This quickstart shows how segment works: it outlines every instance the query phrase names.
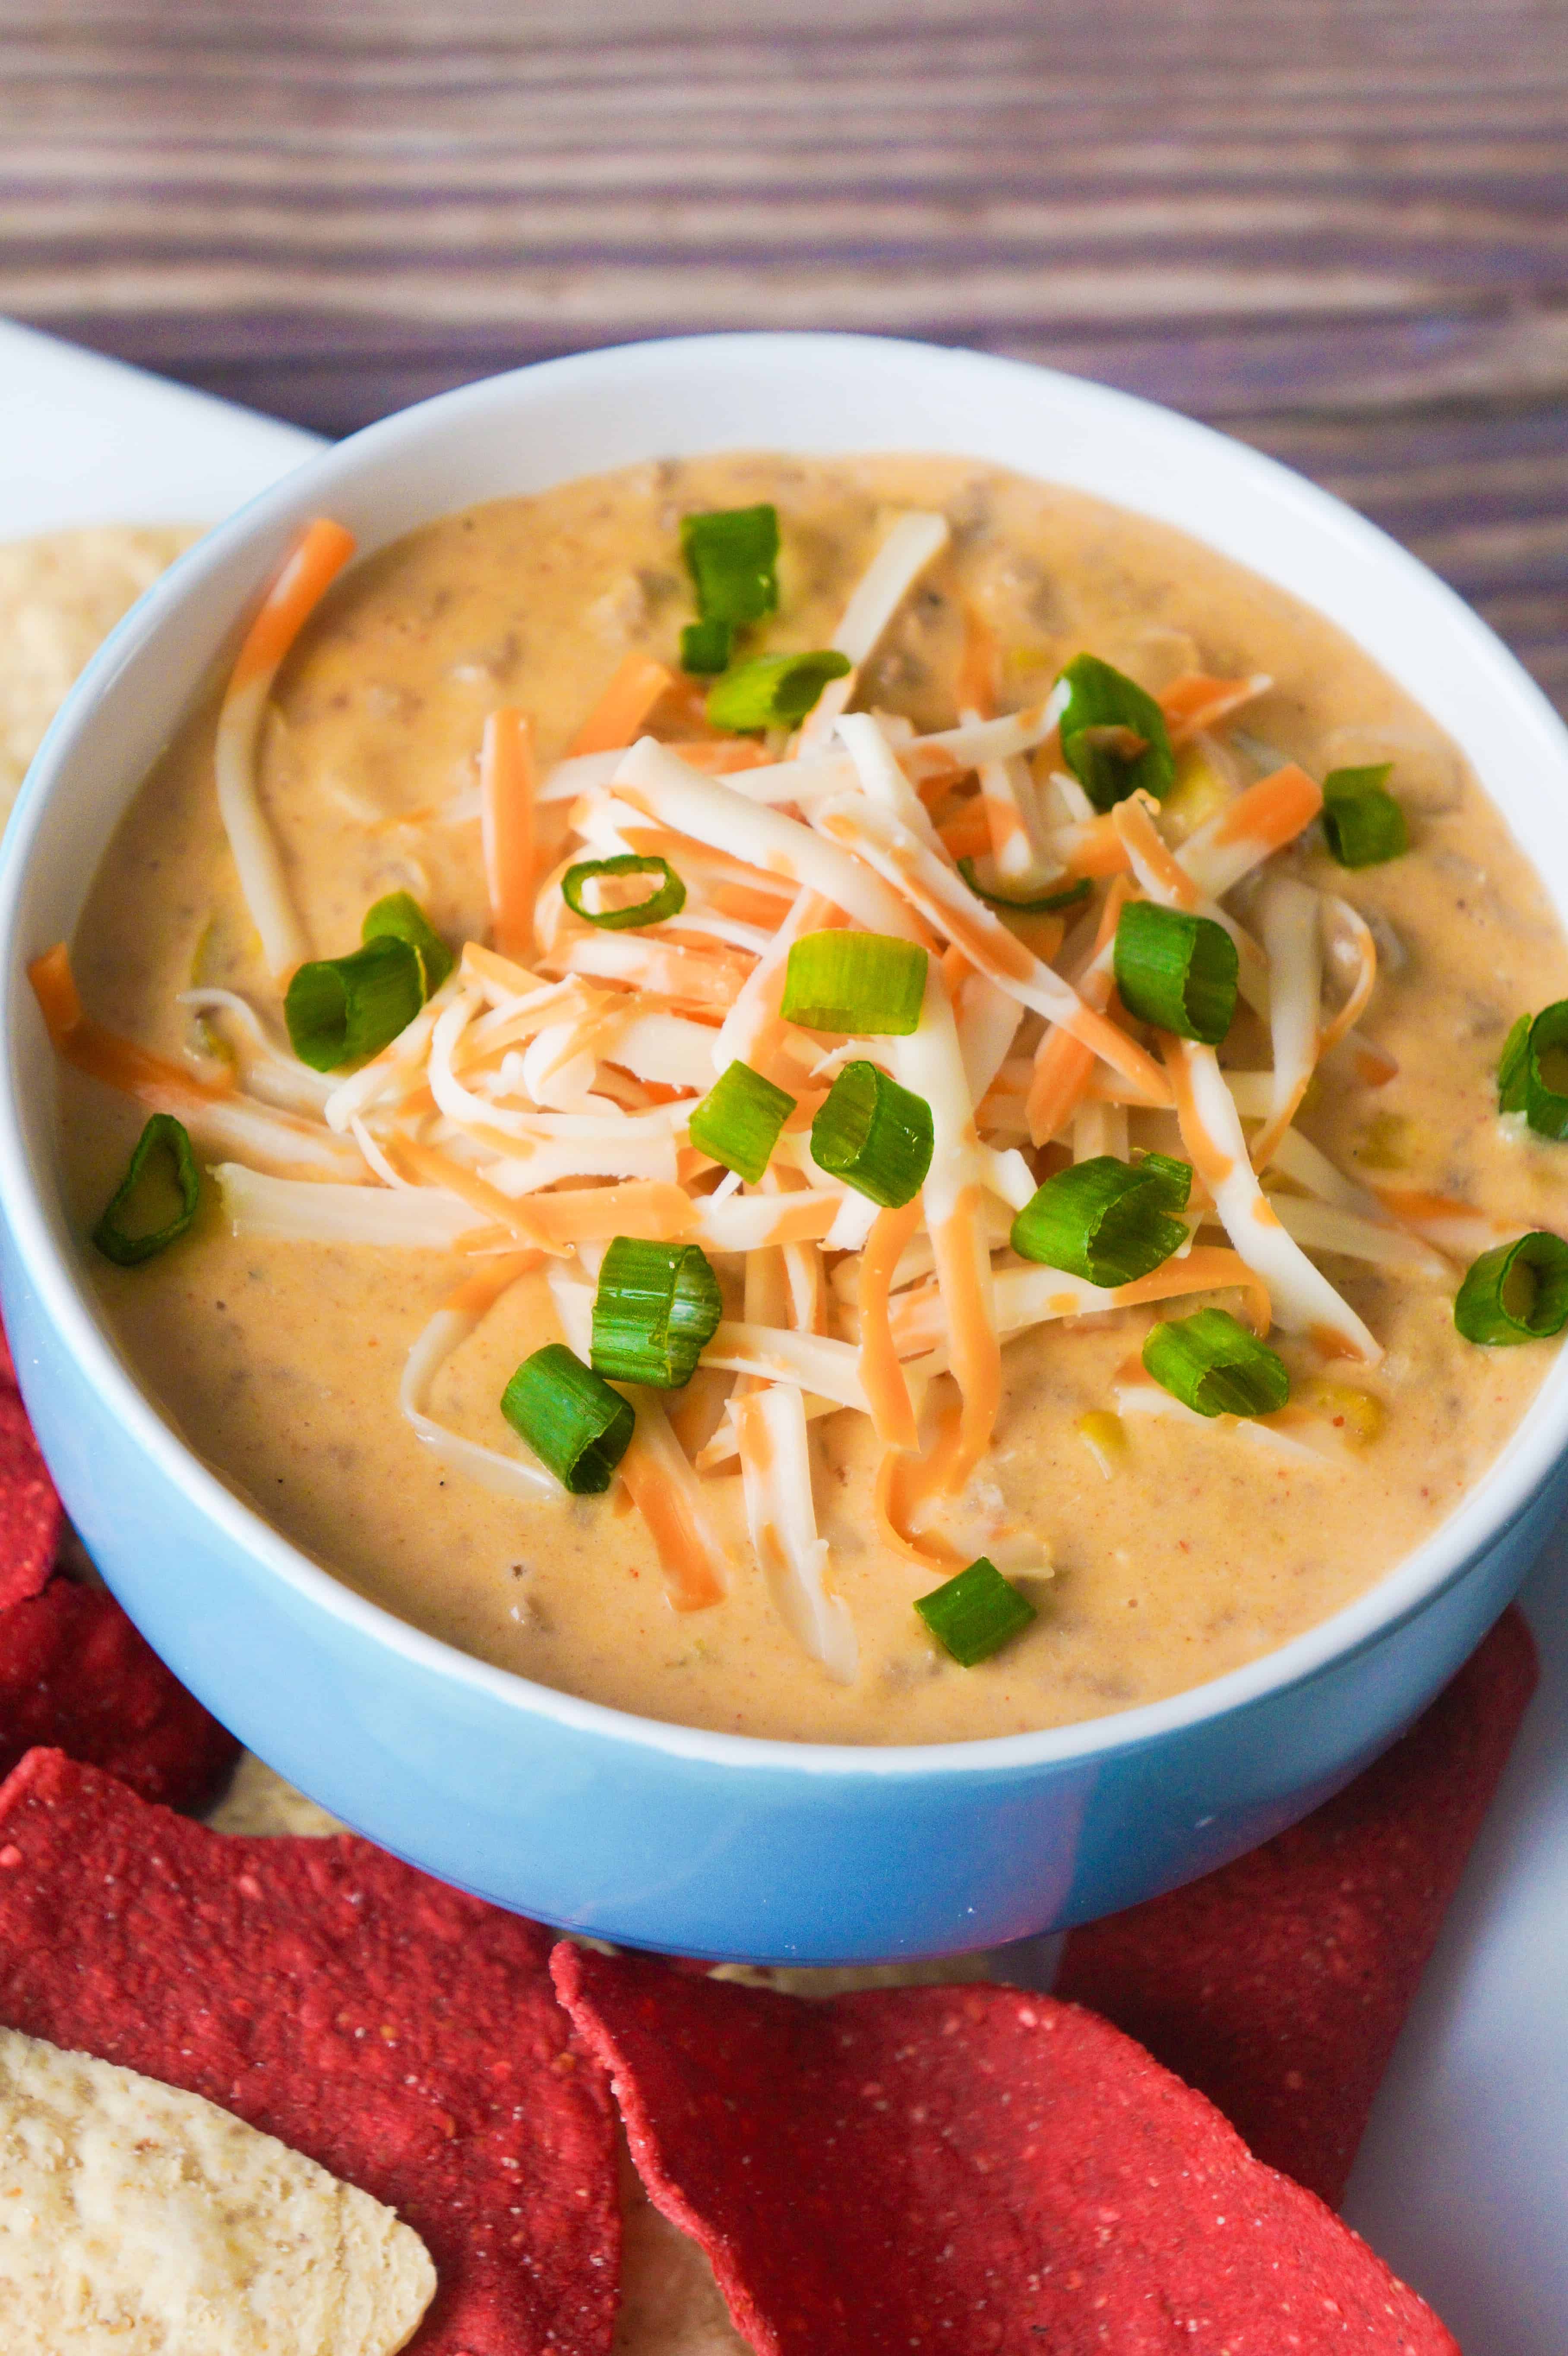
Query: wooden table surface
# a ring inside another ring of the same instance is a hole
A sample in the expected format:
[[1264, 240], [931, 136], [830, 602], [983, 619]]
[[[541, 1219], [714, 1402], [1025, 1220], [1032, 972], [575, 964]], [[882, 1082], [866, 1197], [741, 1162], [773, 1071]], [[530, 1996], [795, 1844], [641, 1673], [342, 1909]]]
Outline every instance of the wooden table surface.
[[0, 312], [332, 434], [420, 396], [520, 360], [646, 334], [724, 326], [809, 325], [889, 330], [1053, 362], [1210, 418], [1333, 487], [1424, 557], [1481, 610], [1568, 709], [1568, 0], [172, 0], [139, 8], [110, 0], [0, 1]]

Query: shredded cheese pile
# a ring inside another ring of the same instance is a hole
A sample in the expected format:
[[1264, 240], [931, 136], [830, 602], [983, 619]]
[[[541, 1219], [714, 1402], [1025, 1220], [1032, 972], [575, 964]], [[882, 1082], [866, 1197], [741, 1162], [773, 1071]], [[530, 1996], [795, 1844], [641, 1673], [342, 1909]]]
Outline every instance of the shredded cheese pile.
[[[1317, 1263], [1327, 1251], [1435, 1279], [1492, 1224], [1456, 1204], [1375, 1194], [1346, 1178], [1293, 1124], [1315, 1072], [1376, 1086], [1395, 1067], [1358, 1029], [1377, 977], [1373, 937], [1354, 909], [1280, 859], [1320, 809], [1317, 783], [1289, 762], [1254, 777], [1224, 731], [1270, 681], [1182, 676], [1159, 699], [1174, 746], [1199, 744], [1216, 808], [1189, 832], [1144, 794], [1097, 815], [1056, 748], [1065, 695], [995, 717], [993, 649], [973, 626], [955, 726], [920, 737], [903, 719], [849, 710], [860, 669], [948, 533], [938, 515], [899, 519], [848, 604], [836, 642], [856, 669], [829, 685], [794, 739], [661, 742], [645, 727], [677, 683], [646, 655], [629, 656], [565, 760], [536, 780], [527, 720], [501, 710], [485, 728], [479, 793], [435, 816], [481, 825], [493, 923], [400, 1037], [347, 1078], [298, 1063], [245, 998], [207, 988], [184, 1000], [226, 1036], [233, 1073], [184, 1067], [114, 1037], [82, 1012], [61, 948], [34, 971], [56, 1044], [79, 1066], [184, 1121], [209, 1155], [236, 1234], [465, 1254], [474, 1271], [421, 1335], [403, 1372], [400, 1406], [421, 1440], [466, 1476], [517, 1497], [553, 1493], [554, 1481], [517, 1443], [486, 1448], [444, 1429], [429, 1408], [436, 1373], [510, 1284], [544, 1268], [565, 1341], [586, 1359], [597, 1264], [613, 1236], [699, 1243], [721, 1273], [731, 1306], [701, 1359], [728, 1387], [697, 1436], [671, 1395], [637, 1390], [635, 1436], [617, 1475], [648, 1526], [677, 1609], [716, 1602], [733, 1576], [709, 1513], [709, 1483], [738, 1466], [751, 1540], [783, 1618], [804, 1651], [845, 1682], [856, 1674], [855, 1630], [833, 1586], [812, 1500], [813, 1424], [840, 1411], [869, 1418], [880, 1454], [875, 1511], [885, 1545], [941, 1578], [967, 1558], [952, 1536], [997, 1430], [1006, 1342], [1047, 1322], [1234, 1288], [1254, 1329], [1309, 1336], [1325, 1355], [1372, 1365], [1381, 1346]], [[1195, 1171], [1187, 1245], [1150, 1277], [1111, 1291], [1016, 1257], [1008, 1230], [1049, 1167], [1141, 1146], [1181, 1152]], [[221, 804], [240, 879], [274, 971], [306, 953], [255, 787], [255, 746], [265, 693], [295, 634], [349, 551], [347, 534], [317, 524], [291, 559], [243, 649], [218, 731]], [[1212, 1047], [1143, 1031], [1116, 1001], [1111, 951], [1121, 907], [1137, 897], [1213, 918], [1237, 945], [1241, 993], [1268, 1029], [1272, 1068], [1226, 1069]], [[838, 926], [908, 939], [930, 953], [919, 1027], [907, 1038], [838, 1039], [793, 1025], [779, 1011], [788, 949], [801, 936]], [[836, 1073], [857, 1057], [875, 1062], [931, 1106], [935, 1145], [923, 1191], [902, 1209], [882, 1210], [813, 1162], [807, 1131]], [[691, 1147], [691, 1109], [737, 1058], [797, 1099], [762, 1182], [747, 1185]], [[687, 890], [677, 916], [610, 931], [573, 913], [560, 887], [570, 863], [631, 854], [666, 859]], [[1089, 879], [1093, 893], [1066, 916], [998, 914], [957, 872], [964, 857], [1015, 898]], [[1261, 1446], [1322, 1462], [1309, 1408], [1231, 1425]], [[1132, 1363], [1115, 1387], [1116, 1412], [1197, 1418]], [[1039, 1537], [992, 1512], [986, 1547], [998, 1563], [1044, 1563]]]

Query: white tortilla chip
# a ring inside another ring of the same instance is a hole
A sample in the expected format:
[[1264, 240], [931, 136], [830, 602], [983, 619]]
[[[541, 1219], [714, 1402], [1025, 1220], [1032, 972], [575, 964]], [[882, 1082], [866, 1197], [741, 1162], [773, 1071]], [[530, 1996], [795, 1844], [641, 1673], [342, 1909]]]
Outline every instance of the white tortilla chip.
[[301, 1836], [329, 1836], [347, 1830], [341, 1822], [296, 1790], [254, 1754], [242, 1753], [232, 1780], [221, 1801], [205, 1816], [209, 1827], [226, 1834], [249, 1837]]
[[620, 2173], [624, 2231], [621, 2303], [617, 2316], [613, 2356], [749, 2356], [749, 2344], [735, 2331], [709, 2260], [700, 2248], [653, 2206], [623, 2145]]
[[66, 530], [0, 547], [0, 821], [7, 814], [29, 763], [59, 702], [104, 637], [149, 585], [199, 533], [199, 527], [113, 527]]
[[411, 2337], [435, 2289], [435, 2273], [421, 2239], [383, 2205], [206, 2101], [100, 2061], [0, 2029], [0, 2347], [10, 2356], [393, 2356]]

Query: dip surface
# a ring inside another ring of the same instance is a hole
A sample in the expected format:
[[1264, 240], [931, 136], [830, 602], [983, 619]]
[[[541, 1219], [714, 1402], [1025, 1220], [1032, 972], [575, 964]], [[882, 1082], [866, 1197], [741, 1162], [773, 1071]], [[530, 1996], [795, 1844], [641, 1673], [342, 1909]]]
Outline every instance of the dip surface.
[[[1436, 1527], [1498, 1454], [1549, 1365], [1549, 1345], [1483, 1350], [1458, 1337], [1448, 1285], [1324, 1257], [1325, 1272], [1386, 1347], [1376, 1369], [1346, 1371], [1275, 1335], [1297, 1384], [1345, 1384], [1383, 1409], [1374, 1436], [1318, 1463], [1275, 1456], [1234, 1429], [1131, 1417], [1110, 1478], [1076, 1429], [1142, 1344], [1149, 1311], [1040, 1326], [1004, 1347], [1005, 1407], [983, 1478], [1047, 1544], [1056, 1575], [1025, 1584], [1040, 1617], [1006, 1652], [969, 1671], [940, 1654], [911, 1608], [931, 1581], [878, 1542], [869, 1492], [879, 1452], [865, 1418], [846, 1411], [816, 1425], [818, 1523], [859, 1639], [859, 1676], [838, 1687], [794, 1644], [751, 1553], [733, 1469], [703, 1483], [734, 1559], [729, 1595], [709, 1611], [675, 1614], [642, 1521], [609, 1497], [513, 1500], [469, 1484], [421, 1445], [396, 1402], [404, 1357], [436, 1308], [476, 1264], [456, 1254], [236, 1239], [209, 1200], [191, 1237], [137, 1269], [91, 1259], [93, 1279], [132, 1368], [189, 1445], [284, 1535], [368, 1597], [480, 1658], [633, 1713], [749, 1735], [857, 1743], [923, 1743], [1005, 1735], [1107, 1713], [1186, 1688], [1265, 1654], [1356, 1597]], [[782, 522], [781, 611], [756, 646], [824, 647], [894, 507], [944, 509], [955, 538], [905, 604], [861, 681], [858, 701], [936, 730], [953, 724], [966, 604], [985, 619], [1001, 652], [1004, 705], [1037, 700], [1066, 660], [1089, 648], [1157, 689], [1181, 670], [1271, 674], [1275, 686], [1236, 723], [1264, 766], [1291, 758], [1312, 771], [1389, 758], [1411, 825], [1409, 855], [1352, 874], [1331, 864], [1314, 829], [1296, 872], [1360, 908], [1381, 937], [1381, 976], [1361, 1027], [1400, 1066], [1384, 1087], [1316, 1085], [1298, 1126], [1351, 1177], [1458, 1198], [1519, 1232], [1560, 1219], [1566, 1148], [1506, 1133], [1496, 1114], [1496, 1060], [1513, 1017], [1568, 992], [1568, 952], [1536, 878], [1449, 744], [1345, 637], [1287, 596], [1178, 534], [1083, 497], [962, 462], [900, 457], [820, 462], [745, 455], [643, 467], [448, 518], [357, 566], [326, 599], [280, 675], [262, 739], [261, 789], [315, 955], [354, 948], [365, 907], [389, 891], [413, 892], [449, 940], [486, 937], [487, 908], [478, 823], [429, 823], [432, 809], [472, 788], [485, 714], [502, 702], [531, 713], [542, 766], [560, 756], [628, 648], [670, 663], [691, 609], [677, 540], [683, 512], [773, 501]], [[106, 856], [73, 948], [87, 1008], [119, 1031], [177, 1056], [191, 1035], [176, 994], [196, 979], [245, 991], [272, 1021], [279, 1002], [249, 924], [215, 805], [210, 707], [196, 715], [142, 789]], [[515, 1448], [497, 1401], [520, 1358], [560, 1333], [542, 1277], [517, 1284], [442, 1371], [431, 1404], [443, 1423], [495, 1449]], [[85, 1233], [115, 1186], [144, 1116], [133, 1104], [67, 1070], [63, 1132], [72, 1207]], [[1266, 1066], [1266, 1031], [1221, 1059]]]

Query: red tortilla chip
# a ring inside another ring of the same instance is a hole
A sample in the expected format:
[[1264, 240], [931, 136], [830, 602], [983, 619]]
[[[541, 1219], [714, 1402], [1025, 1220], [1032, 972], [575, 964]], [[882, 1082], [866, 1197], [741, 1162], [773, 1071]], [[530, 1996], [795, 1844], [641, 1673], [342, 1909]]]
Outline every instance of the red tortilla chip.
[[43, 1591], [0, 1612], [0, 1776], [7, 1774], [29, 1749], [42, 1744], [60, 1748], [77, 1761], [108, 1769], [148, 1800], [197, 1811], [214, 1796], [239, 1756], [240, 1744], [185, 1688], [146, 1644], [112, 1596], [57, 1575]]
[[1338, 2206], [1379, 2085], [1537, 1679], [1535, 1650], [1523, 1617], [1513, 1608], [1411, 1731], [1344, 1791], [1296, 1826], [1203, 1879], [1070, 1934], [1056, 1980], [1056, 1993], [1104, 2014], [1220, 2106], [1256, 2155]]
[[737, 2323], [760, 2356], [1017, 2356], [1035, 2347], [1054, 2356], [1456, 2356], [1455, 2342], [1429, 2308], [1307, 2192], [1254, 2160], [1220, 2115], [1104, 2020], [1052, 1999], [987, 1986], [872, 1991], [818, 2003], [677, 1973], [646, 1957], [608, 1957], [562, 1945], [553, 1958], [557, 1986], [582, 2035], [610, 2070], [635, 2159], [655, 2205], [702, 2244]]
[[434, 1881], [357, 1837], [237, 1839], [142, 1802], [111, 1776], [37, 1750], [0, 1789], [0, 2021], [200, 2094], [392, 2207], [422, 2236], [439, 2274], [436, 2298], [409, 2349], [421, 2356], [608, 2356], [621, 2244], [611, 2109], [600, 2071], [576, 2043], [550, 1990], [547, 1931]]
[[63, 1520], [63, 1509], [32, 1430], [20, 1394], [8, 1379], [0, 1379], [0, 1610], [39, 1593], [48, 1581], [56, 1558]]

